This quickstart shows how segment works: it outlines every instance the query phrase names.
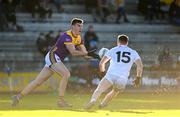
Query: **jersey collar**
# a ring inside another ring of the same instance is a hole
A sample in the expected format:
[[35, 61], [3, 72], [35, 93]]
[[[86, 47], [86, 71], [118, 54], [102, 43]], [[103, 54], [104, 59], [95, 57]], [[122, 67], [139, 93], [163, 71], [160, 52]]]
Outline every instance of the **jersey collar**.
[[127, 47], [127, 45], [119, 45], [119, 47]]
[[71, 34], [74, 38], [77, 38], [79, 36], [75, 36], [72, 32], [72, 30], [70, 30]]

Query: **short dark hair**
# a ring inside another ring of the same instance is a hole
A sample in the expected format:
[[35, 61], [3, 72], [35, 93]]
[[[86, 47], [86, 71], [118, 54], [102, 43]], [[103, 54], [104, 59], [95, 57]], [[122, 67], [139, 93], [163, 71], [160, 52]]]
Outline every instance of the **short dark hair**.
[[79, 18], [73, 18], [71, 21], [71, 25], [76, 25], [74, 24], [78, 23], [82, 24], [83, 22], [83, 20]]
[[125, 44], [129, 41], [129, 37], [127, 35], [121, 34], [123, 35], [118, 35], [118, 41], [121, 43]]

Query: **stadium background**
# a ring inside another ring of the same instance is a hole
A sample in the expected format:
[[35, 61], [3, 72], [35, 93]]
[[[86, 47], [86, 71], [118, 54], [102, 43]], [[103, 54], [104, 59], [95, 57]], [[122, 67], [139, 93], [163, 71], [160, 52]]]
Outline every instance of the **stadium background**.
[[[122, 18], [119, 24], [115, 24], [115, 13], [107, 17], [107, 22], [102, 22], [100, 21], [94, 22], [92, 14], [86, 11], [88, 2], [83, 0], [66, 0], [62, 1], [63, 11], [58, 11], [54, 4], [52, 8], [53, 13], [51, 18], [44, 18], [41, 20], [32, 17], [31, 14], [23, 10], [23, 0], [17, 4], [15, 15], [20, 29], [18, 30], [10, 29], [2, 30], [0, 33], [0, 92], [18, 92], [23, 89], [26, 85], [34, 79], [39, 71], [44, 65], [43, 55], [41, 55], [37, 48], [36, 41], [40, 33], [45, 33], [52, 32], [54, 38], [60, 31], [65, 31], [69, 29], [70, 20], [74, 17], [79, 17], [85, 20], [82, 38], [88, 29], [88, 25], [93, 25], [95, 31], [99, 38], [98, 49], [104, 47], [111, 48], [115, 44], [117, 35], [120, 34], [126, 34], [130, 37], [130, 42], [129, 46], [137, 50], [142, 58], [144, 66], [143, 80], [141, 88], [137, 89], [132, 88], [131, 82], [135, 74], [135, 69], [133, 68], [127, 88], [127, 91], [140, 92], [138, 91], [145, 92], [179, 92], [180, 90], [179, 74], [180, 66], [179, 61], [180, 63], [180, 27], [176, 24], [169, 23], [168, 9], [172, 0], [164, 0], [167, 4], [163, 7], [165, 10], [165, 18], [161, 19], [155, 19], [150, 22], [144, 19], [143, 14], [138, 9], [139, 0], [126, 0], [125, 8], [129, 22], [123, 22]], [[95, 88], [100, 78], [97, 71], [97, 65], [91, 64], [92, 61], [88, 61], [81, 58], [70, 57], [65, 63], [72, 73], [68, 86], [68, 90], [76, 89], [77, 92], [83, 87], [90, 92]], [[58, 76], [55, 75], [34, 91], [40, 92], [49, 92], [57, 90], [59, 80]], [[162, 52], [164, 48], [169, 48], [172, 60], [170, 64], [163, 66], [159, 65], [158, 57]], [[92, 80], [94, 83], [87, 84], [85, 80]]]

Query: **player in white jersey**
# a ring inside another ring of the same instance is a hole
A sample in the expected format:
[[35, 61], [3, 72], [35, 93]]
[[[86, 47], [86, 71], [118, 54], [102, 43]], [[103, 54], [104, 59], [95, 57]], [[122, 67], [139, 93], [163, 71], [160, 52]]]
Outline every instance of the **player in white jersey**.
[[117, 46], [109, 50], [101, 60], [99, 64], [100, 72], [105, 72], [105, 64], [109, 61], [110, 61], [110, 65], [105, 76], [103, 77], [98, 86], [94, 92], [89, 102], [85, 107], [85, 109], [89, 109], [95, 104], [97, 100], [103, 92], [107, 91], [112, 85], [113, 87], [113, 88], [105, 97], [102, 101], [99, 106], [99, 108], [103, 108], [104, 107], [108, 104], [110, 100], [124, 90], [127, 83], [130, 70], [133, 64], [134, 63], [135, 63], [137, 67], [137, 71], [136, 78], [133, 82], [133, 83], [135, 87], [139, 86], [142, 73], [143, 69], [143, 65], [140, 57], [136, 51], [132, 49], [127, 46], [128, 44], [129, 39], [128, 36], [124, 35], [119, 35], [117, 39]]

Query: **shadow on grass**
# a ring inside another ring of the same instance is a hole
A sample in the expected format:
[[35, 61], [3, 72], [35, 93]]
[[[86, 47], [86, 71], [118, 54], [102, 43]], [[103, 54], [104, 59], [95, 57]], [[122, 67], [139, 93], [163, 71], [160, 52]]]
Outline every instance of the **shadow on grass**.
[[82, 112], [97, 113], [97, 111], [102, 111], [117, 112], [123, 113], [127, 113], [131, 114], [129, 113], [136, 114], [145, 114], [154, 113], [150, 111], [149, 111], [131, 110], [127, 109], [129, 110], [123, 109], [124, 110], [113, 109], [115, 110], [109, 109], [101, 109], [93, 108], [88, 110], [83, 108], [77, 108], [75, 107], [71, 108], [73, 107], [65, 108], [56, 107], [50, 108], [46, 107], [42, 108], [38, 108], [36, 107], [34, 108], [30, 107], [32, 108], [25, 107], [27, 108], [23, 108], [19, 106], [15, 107], [11, 107], [8, 109], [0, 109], [0, 111], [11, 111], [9, 110], [14, 111], [34, 111], [45, 110], [49, 111], [53, 110], [53, 111], [55, 110], [56, 111], [60, 110], [58, 111], [65, 111]]
[[[120, 111], [118, 112], [124, 113], [128, 113], [141, 114], [145, 114], [154, 113], [149, 111], [146, 112], [134, 111], [127, 110], [129, 111], [122, 110], [124, 111]], [[115, 111], [110, 111], [113, 112]]]

